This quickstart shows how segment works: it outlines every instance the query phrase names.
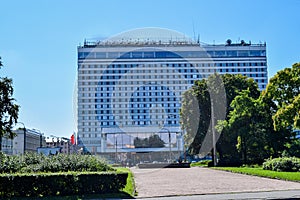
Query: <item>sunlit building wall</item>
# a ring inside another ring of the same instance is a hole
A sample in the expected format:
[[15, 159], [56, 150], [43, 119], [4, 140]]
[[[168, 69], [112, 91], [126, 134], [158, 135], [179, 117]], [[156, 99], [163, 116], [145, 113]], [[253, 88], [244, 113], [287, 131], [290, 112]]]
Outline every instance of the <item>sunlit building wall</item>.
[[229, 43], [214, 45], [202, 44], [193, 42], [171, 41], [163, 44], [159, 41], [149, 42], [134, 42], [92, 43], [86, 42], [78, 48], [78, 129], [79, 142], [91, 153], [99, 153], [121, 151], [138, 151], [142, 149], [134, 149], [133, 138], [153, 131], [153, 127], [164, 127], [159, 132], [162, 138], [168, 144], [160, 151], [177, 150], [183, 150], [182, 133], [179, 122], [180, 121], [179, 112], [181, 105], [181, 94], [191, 87], [195, 80], [206, 78], [212, 73], [227, 74], [241, 74], [254, 79], [261, 90], [265, 89], [268, 81], [267, 68], [266, 44], [247, 44], [243, 42], [236, 44]]

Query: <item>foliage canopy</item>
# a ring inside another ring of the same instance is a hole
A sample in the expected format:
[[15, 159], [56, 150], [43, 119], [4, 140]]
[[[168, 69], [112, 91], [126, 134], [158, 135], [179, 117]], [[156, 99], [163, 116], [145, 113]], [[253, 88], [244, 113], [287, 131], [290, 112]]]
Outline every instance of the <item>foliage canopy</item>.
[[[221, 135], [216, 145], [220, 165], [233, 165], [252, 164], [256, 163], [260, 164], [268, 157], [278, 157], [288, 148], [291, 155], [299, 152], [294, 149], [300, 146], [293, 138], [293, 129], [300, 128], [300, 63], [296, 63], [291, 68], [287, 68], [277, 73], [270, 81], [267, 87], [266, 91], [260, 92], [256, 83], [253, 79], [240, 75], [227, 74], [223, 75], [214, 74], [205, 79], [195, 82], [194, 86], [183, 94], [182, 108], [180, 112], [182, 128], [186, 130], [185, 140], [186, 146], [190, 154], [198, 154], [203, 147], [204, 138], [208, 136], [212, 138], [212, 121], [212, 116], [217, 116], [221, 109], [212, 109], [212, 106], [221, 104], [223, 100], [220, 95], [217, 99], [214, 95], [220, 93], [220, 87], [221, 83], [217, 84], [210, 90], [209, 87], [213, 82], [217, 83], [221, 79], [224, 86], [226, 95], [225, 99], [226, 115], [223, 119], [218, 121], [216, 128]], [[211, 143], [210, 147], [214, 146]]]
[[[14, 90], [12, 84], [12, 79], [10, 79], [6, 77], [0, 77], [0, 150], [1, 152], [2, 142], [2, 137], [14, 138], [14, 133], [12, 132], [12, 128], [15, 123], [17, 123], [19, 109], [19, 105], [15, 104], [15, 99], [13, 98], [13, 94]], [[3, 66], [1, 60], [1, 56], [0, 59], [0, 68]]]

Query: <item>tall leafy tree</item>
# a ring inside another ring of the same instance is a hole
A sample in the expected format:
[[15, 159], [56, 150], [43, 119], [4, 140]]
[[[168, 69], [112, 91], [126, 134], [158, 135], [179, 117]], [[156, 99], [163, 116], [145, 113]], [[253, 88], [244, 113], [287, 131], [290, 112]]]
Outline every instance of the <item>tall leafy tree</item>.
[[293, 131], [295, 129], [300, 129], [300, 63], [294, 63], [291, 68], [286, 68], [276, 73], [275, 76], [271, 78], [265, 92], [263, 92], [262, 97], [263, 102], [270, 106], [270, 114], [272, 115], [273, 123], [272, 125], [274, 130], [277, 134], [274, 134], [272, 138], [269, 139], [273, 141], [274, 147], [274, 151], [280, 153], [284, 151], [293, 156], [300, 156], [299, 150], [300, 144]]
[[[13, 97], [13, 92], [12, 79], [5, 77], [1, 77], [0, 80], [0, 151], [2, 147], [2, 137], [14, 138], [14, 133], [12, 132], [12, 128], [15, 123], [17, 123], [19, 109], [19, 105], [15, 104], [15, 100]], [[1, 56], [0, 58], [0, 67], [2, 67], [3, 66], [1, 60]]]
[[[225, 87], [227, 103], [227, 111], [225, 120], [218, 122], [217, 129], [222, 132], [220, 137], [217, 143], [217, 149], [219, 157], [219, 163], [222, 165], [238, 165], [242, 163], [241, 156], [242, 150], [237, 148], [238, 141], [238, 137], [241, 132], [234, 131], [234, 130], [228, 127], [229, 121], [232, 116], [230, 114], [234, 109], [235, 104], [232, 104], [233, 100], [243, 92], [247, 90], [247, 96], [250, 98], [257, 99], [260, 94], [257, 83], [253, 79], [249, 79], [248, 77], [240, 75], [225, 74], [223, 77], [223, 82]], [[242, 124], [246, 123], [245, 119], [238, 122]]]
[[189, 153], [193, 155], [199, 153], [200, 148], [208, 129], [210, 122], [210, 101], [209, 94], [207, 86], [207, 83], [205, 79], [194, 82], [194, 86], [189, 90], [184, 93], [182, 99], [182, 106], [180, 111], [182, 128], [187, 132], [184, 136], [185, 144], [185, 148], [188, 148]]
[[[235, 97], [231, 104], [231, 110], [227, 119], [218, 125], [223, 128], [223, 136], [228, 135], [232, 137], [221, 138], [220, 143], [225, 139], [225, 143], [230, 144], [220, 149], [221, 162], [232, 164], [233, 163], [260, 163], [266, 158], [270, 156], [277, 157], [287, 150], [291, 155], [299, 155], [299, 152], [295, 150], [299, 143], [292, 138], [293, 134], [291, 129], [299, 127], [299, 99], [300, 81], [299, 64], [295, 64], [292, 68], [288, 68], [278, 72], [270, 81], [265, 92], [264, 90], [259, 98], [249, 97], [249, 91], [243, 91]], [[225, 154], [222, 153], [222, 149], [225, 149]], [[232, 142], [236, 140], [236, 145]], [[231, 151], [231, 155], [227, 154]]]
[[[185, 140], [188, 145], [189, 153], [194, 154], [200, 153], [199, 152], [202, 147], [204, 139], [207, 134], [211, 135], [211, 97], [212, 97], [215, 105], [224, 104], [226, 110], [225, 119], [228, 120], [230, 111], [232, 110], [231, 103], [234, 98], [243, 90], [249, 90], [249, 96], [252, 97], [258, 98], [260, 94], [257, 84], [254, 80], [241, 75], [235, 75], [229, 74], [221, 75], [215, 74], [205, 79], [195, 82], [194, 86], [183, 94], [182, 106], [180, 111], [182, 128], [186, 130]], [[217, 147], [221, 159], [227, 152], [232, 155], [232, 151], [236, 151], [236, 142], [232, 140], [230, 132], [225, 133], [223, 132], [218, 142]], [[222, 97], [221, 89], [220, 84], [224, 85], [225, 93], [225, 97]], [[213, 113], [218, 115], [218, 109]], [[211, 93], [216, 94], [211, 96]], [[219, 98], [214, 98], [215, 95]], [[208, 86], [214, 86], [211, 88]]]
[[273, 102], [273, 109], [274, 113], [273, 117], [275, 130], [280, 130], [293, 129], [300, 128], [300, 63], [296, 63], [290, 68], [286, 68], [280, 71], [272, 78], [271, 78], [264, 95], [265, 99]]
[[222, 124], [226, 133], [231, 133], [231, 141], [236, 143], [235, 147], [237, 151], [235, 157], [236, 160], [229, 160], [228, 164], [243, 164], [261, 163], [271, 155], [271, 146], [269, 140], [270, 137], [272, 137], [272, 131], [270, 131], [271, 124], [271, 117], [268, 112], [268, 110], [262, 102], [260, 98], [256, 99], [249, 96], [249, 90], [244, 90], [238, 95], [234, 98], [230, 106], [234, 109], [229, 113], [228, 121], [224, 121]]

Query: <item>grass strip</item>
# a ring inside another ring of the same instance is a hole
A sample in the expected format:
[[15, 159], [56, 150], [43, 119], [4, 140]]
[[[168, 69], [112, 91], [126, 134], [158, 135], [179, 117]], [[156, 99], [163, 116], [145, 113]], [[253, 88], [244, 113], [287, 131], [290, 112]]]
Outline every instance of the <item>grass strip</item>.
[[222, 170], [231, 172], [244, 174], [257, 176], [270, 178], [274, 179], [278, 179], [290, 181], [300, 182], [300, 172], [279, 172], [275, 171], [267, 170], [262, 169], [262, 167], [222, 167], [213, 167], [212, 169]]
[[135, 189], [135, 185], [133, 173], [127, 168], [120, 167], [116, 168], [117, 170], [117, 172], [126, 172], [128, 173], [127, 182], [127, 183], [124, 189], [123, 188], [123, 192], [127, 193], [128, 194], [133, 197], [133, 196], [137, 196], [137, 193]]
[[193, 162], [189, 165], [192, 167], [207, 167], [209, 162], [213, 162], [209, 160], [204, 160], [202, 161], [197, 162]]

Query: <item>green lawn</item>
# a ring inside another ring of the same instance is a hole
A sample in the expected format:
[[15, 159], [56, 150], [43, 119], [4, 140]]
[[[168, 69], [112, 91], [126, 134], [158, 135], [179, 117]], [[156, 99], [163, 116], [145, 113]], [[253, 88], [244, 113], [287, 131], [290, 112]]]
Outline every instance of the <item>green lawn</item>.
[[255, 168], [249, 167], [215, 167], [211, 169], [214, 169], [228, 171], [236, 173], [240, 173], [245, 174], [257, 176], [270, 178], [277, 179], [292, 181], [300, 182], [300, 172], [279, 172], [268, 170], [264, 170], [260, 167], [253, 167]]

